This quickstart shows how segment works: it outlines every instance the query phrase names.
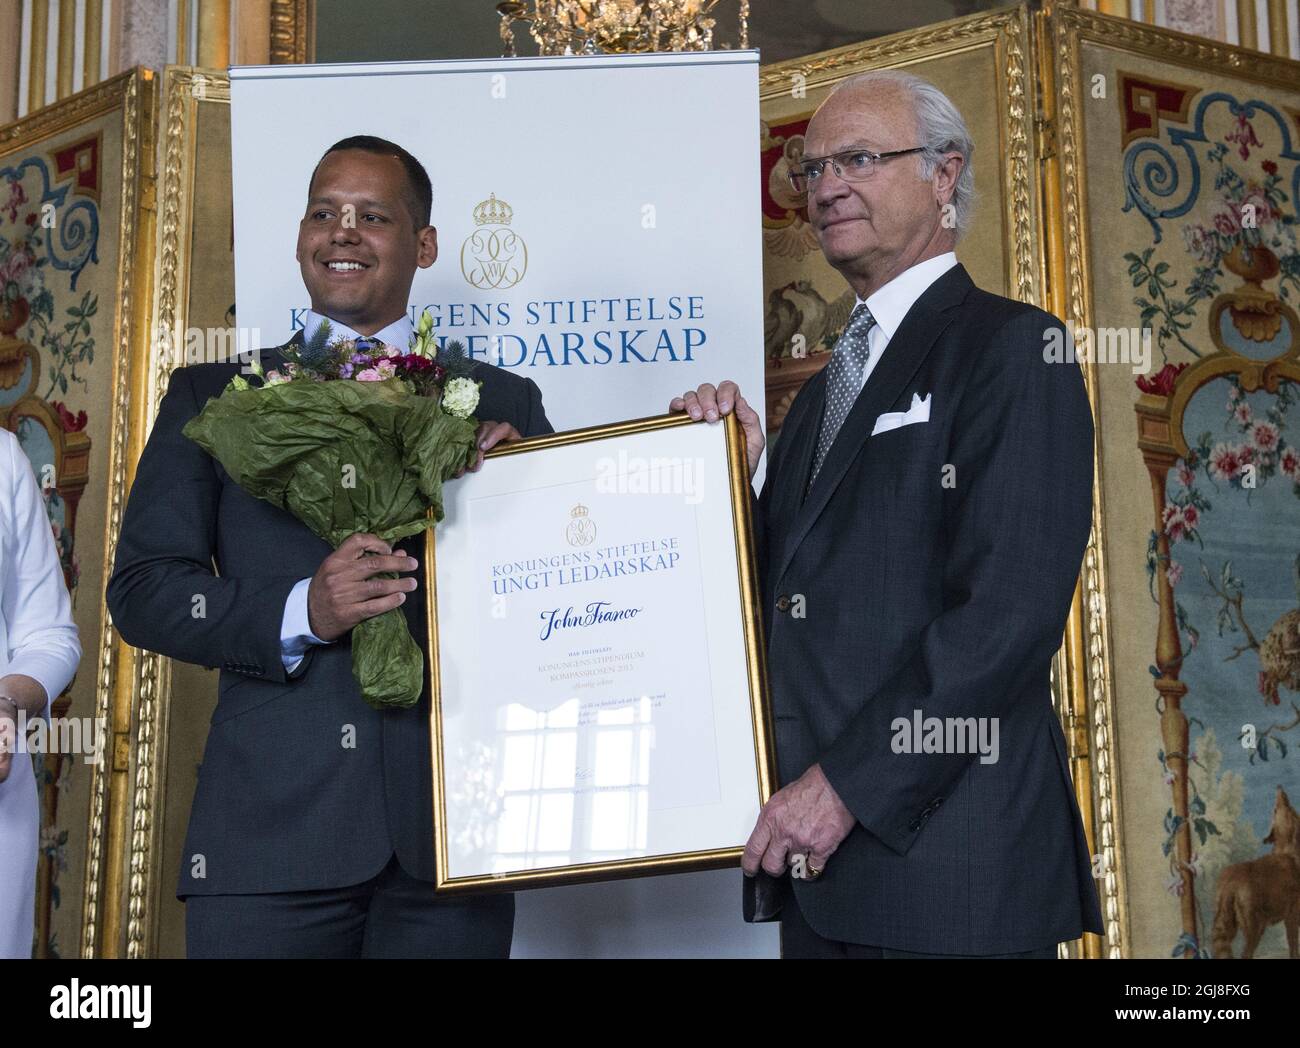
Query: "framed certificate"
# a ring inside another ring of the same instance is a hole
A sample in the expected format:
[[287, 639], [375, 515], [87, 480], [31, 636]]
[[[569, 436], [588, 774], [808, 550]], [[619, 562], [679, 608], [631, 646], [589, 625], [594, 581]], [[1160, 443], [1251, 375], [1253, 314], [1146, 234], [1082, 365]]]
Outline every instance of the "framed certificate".
[[676, 414], [527, 439], [493, 449], [481, 470], [445, 486], [445, 518], [426, 540], [437, 890], [445, 892], [505, 890], [735, 865], [774, 782], [759, 602], [751, 550], [750, 495], [743, 434], [734, 416], [711, 426]]

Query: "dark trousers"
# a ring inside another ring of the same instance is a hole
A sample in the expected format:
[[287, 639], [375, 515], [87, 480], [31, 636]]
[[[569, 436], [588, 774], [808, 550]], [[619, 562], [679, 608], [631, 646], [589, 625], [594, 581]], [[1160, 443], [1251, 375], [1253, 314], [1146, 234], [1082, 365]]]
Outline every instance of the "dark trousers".
[[1014, 953], [983, 955], [960, 955], [919, 953], [891, 948], [836, 941], [823, 938], [808, 925], [800, 911], [792, 891], [787, 896], [781, 912], [781, 955], [783, 959], [1053, 959], [1057, 957], [1056, 945]]
[[186, 944], [189, 958], [406, 958], [433, 959], [508, 958], [511, 946], [515, 905], [512, 893], [450, 898], [435, 895], [432, 883], [415, 879], [404, 872], [394, 855], [384, 870], [366, 882], [343, 888], [269, 894], [190, 896], [186, 898]]

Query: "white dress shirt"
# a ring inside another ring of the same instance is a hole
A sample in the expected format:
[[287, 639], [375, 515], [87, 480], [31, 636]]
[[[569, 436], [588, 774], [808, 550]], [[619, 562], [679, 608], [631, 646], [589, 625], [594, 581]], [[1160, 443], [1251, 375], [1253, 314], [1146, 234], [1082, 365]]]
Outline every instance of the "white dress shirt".
[[[310, 629], [308, 605], [308, 592], [311, 579], [306, 577], [298, 582], [288, 596], [282, 621], [281, 638], [282, 661], [288, 674], [297, 672], [309, 645], [329, 643], [316, 636]], [[400, 318], [369, 337], [402, 352], [407, 352], [414, 330], [410, 318], [404, 313]], [[362, 337], [359, 333], [338, 321], [329, 318], [331, 342], [340, 339], [356, 339]], [[309, 309], [304, 322], [304, 339], [308, 341], [327, 318]]]
[[[869, 296], [865, 302], [876, 322], [868, 331], [869, 359], [863, 370], [861, 390], [882, 356], [886, 346], [918, 298], [941, 276], [958, 263], [954, 252], [946, 252], [918, 263], [903, 272]], [[858, 298], [854, 306], [864, 303], [864, 299]]]
[[[44, 688], [48, 700], [41, 715], [49, 717], [49, 705], [71, 682], [82, 652], [45, 504], [30, 464], [14, 434], [0, 428], [0, 677], [18, 673], [34, 679]], [[39, 802], [31, 758], [24, 749], [13, 755], [10, 774], [0, 786], [0, 958], [31, 957], [38, 844]]]

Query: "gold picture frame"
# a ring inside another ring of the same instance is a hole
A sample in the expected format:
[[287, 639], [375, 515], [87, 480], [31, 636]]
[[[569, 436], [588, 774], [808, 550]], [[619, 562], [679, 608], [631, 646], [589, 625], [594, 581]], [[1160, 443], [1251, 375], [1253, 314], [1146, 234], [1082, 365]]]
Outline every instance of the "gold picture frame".
[[[446, 769], [441, 646], [438, 625], [437, 531], [430, 529], [425, 538], [426, 596], [431, 703], [430, 724], [435, 846], [435, 890], [448, 894], [513, 890], [732, 867], [738, 865], [744, 846], [625, 858], [600, 862], [530, 868], [513, 872], [466, 876], [451, 875], [448, 848], [448, 790], [443, 780]], [[744, 436], [734, 415], [724, 419], [728, 499], [733, 529], [738, 600], [746, 664], [744, 677], [748, 685], [749, 724], [753, 739], [753, 758], [760, 807], [776, 789], [775, 749], [765, 664], [760, 592], [752, 548], [751, 491]], [[497, 446], [485, 455], [493, 459], [540, 453], [581, 444], [663, 432], [703, 424], [682, 414], [659, 416], [529, 438]]]

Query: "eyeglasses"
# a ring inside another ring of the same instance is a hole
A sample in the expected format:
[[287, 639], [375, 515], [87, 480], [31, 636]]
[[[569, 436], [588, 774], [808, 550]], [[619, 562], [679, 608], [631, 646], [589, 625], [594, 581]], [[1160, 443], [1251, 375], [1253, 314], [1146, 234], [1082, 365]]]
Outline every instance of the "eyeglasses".
[[882, 153], [876, 153], [861, 149], [839, 152], [825, 157], [807, 158], [788, 172], [789, 182], [796, 193], [803, 194], [820, 179], [829, 161], [837, 177], [850, 182], [862, 181], [871, 177], [878, 163], [896, 157], [924, 151], [925, 146]]

